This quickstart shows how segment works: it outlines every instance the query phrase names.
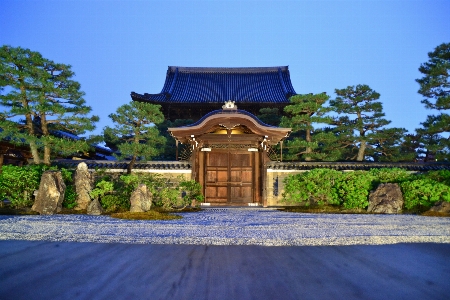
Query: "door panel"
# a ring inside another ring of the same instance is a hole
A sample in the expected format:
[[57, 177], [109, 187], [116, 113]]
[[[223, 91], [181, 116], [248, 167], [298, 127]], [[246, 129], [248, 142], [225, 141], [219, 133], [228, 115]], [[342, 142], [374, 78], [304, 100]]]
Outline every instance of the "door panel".
[[253, 202], [254, 178], [253, 179], [252, 153], [211, 152], [206, 155], [205, 174], [205, 197], [207, 202], [218, 204], [240, 204], [244, 205]]

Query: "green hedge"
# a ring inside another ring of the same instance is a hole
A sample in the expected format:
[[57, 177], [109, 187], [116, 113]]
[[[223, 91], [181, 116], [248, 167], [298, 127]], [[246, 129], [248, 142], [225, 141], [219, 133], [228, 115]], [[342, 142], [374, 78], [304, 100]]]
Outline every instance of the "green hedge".
[[286, 203], [304, 205], [338, 205], [348, 209], [353, 209], [357, 208], [362, 209], [368, 207], [368, 198], [370, 191], [374, 189], [381, 183], [398, 183], [403, 191], [405, 208], [410, 209], [415, 209], [421, 207], [430, 207], [437, 201], [446, 201], [450, 202], [450, 171], [446, 170], [438, 171], [433, 171], [426, 173], [414, 175], [403, 169], [397, 168], [385, 169], [372, 169], [368, 171], [342, 172], [329, 169], [316, 169], [306, 172], [288, 176], [284, 181], [284, 188], [283, 199]]
[[2, 166], [2, 171], [0, 175], [0, 199], [2, 200], [6, 199], [10, 201], [12, 207], [20, 208], [29, 206], [33, 204], [33, 192], [39, 188], [39, 185], [42, 174], [49, 167], [41, 165], [30, 165], [21, 167], [9, 165]]

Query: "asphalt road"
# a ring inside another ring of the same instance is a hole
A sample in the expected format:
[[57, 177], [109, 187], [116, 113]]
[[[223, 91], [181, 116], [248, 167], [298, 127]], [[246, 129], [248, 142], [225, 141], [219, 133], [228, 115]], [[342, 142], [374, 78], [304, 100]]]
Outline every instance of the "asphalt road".
[[0, 240], [0, 299], [384, 299], [450, 299], [450, 244], [434, 244], [430, 243], [359, 246], [298, 246], [294, 247], [174, 245], [96, 243]]

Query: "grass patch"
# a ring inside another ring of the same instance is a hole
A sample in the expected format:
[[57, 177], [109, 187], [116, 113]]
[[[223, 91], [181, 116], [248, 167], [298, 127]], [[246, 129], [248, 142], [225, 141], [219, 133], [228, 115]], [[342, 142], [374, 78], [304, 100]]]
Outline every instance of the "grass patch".
[[110, 216], [114, 218], [124, 219], [129, 220], [169, 220], [182, 219], [182, 216], [176, 215], [166, 212], [162, 212], [154, 210], [149, 210], [151, 211], [143, 212], [129, 212], [112, 213]]

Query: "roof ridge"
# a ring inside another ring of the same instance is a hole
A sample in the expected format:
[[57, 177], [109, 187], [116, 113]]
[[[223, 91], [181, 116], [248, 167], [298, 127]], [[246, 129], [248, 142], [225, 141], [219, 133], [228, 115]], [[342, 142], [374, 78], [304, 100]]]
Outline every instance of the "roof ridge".
[[168, 66], [168, 72], [176, 72], [177, 68], [179, 72], [203, 73], [250, 73], [273, 72], [278, 72], [279, 68], [282, 71], [288, 71], [288, 66], [284, 66], [262, 67], [190, 67], [172, 66]]

